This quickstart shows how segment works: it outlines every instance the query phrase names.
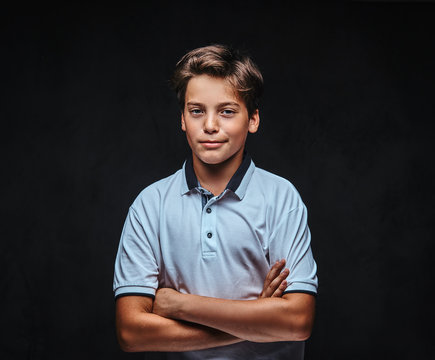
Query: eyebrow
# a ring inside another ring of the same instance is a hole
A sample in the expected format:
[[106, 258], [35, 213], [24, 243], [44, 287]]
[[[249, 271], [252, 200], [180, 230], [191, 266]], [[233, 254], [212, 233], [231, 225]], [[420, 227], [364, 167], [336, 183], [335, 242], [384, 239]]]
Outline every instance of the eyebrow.
[[[220, 103], [216, 106], [218, 107], [222, 107], [230, 105], [233, 106], [240, 107], [240, 105], [238, 103], [234, 102], [223, 102], [225, 103]], [[192, 102], [190, 101], [186, 103], [186, 105], [191, 106], [203, 106], [204, 104], [197, 102]]]
[[238, 103], [234, 102], [226, 102], [225, 103], [221, 103], [220, 102], [219, 107], [229, 106], [228, 105], [239, 107], [241, 106]]

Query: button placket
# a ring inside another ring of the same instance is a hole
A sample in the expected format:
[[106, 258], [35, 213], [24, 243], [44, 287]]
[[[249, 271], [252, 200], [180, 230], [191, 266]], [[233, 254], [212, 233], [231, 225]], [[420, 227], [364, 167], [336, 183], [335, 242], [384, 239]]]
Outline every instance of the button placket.
[[216, 208], [215, 203], [217, 198], [215, 197], [209, 200], [205, 205], [202, 212], [201, 227], [201, 234], [202, 256], [205, 257], [212, 257], [216, 256], [216, 244], [217, 246], [216, 237]]

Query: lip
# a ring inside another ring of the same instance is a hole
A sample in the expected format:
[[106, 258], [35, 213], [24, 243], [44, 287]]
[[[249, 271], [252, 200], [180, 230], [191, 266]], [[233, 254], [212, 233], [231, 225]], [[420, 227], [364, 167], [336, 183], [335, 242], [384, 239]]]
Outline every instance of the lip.
[[200, 144], [207, 149], [216, 149], [222, 146], [225, 142], [226, 141], [213, 141], [209, 140], [211, 141], [200, 141]]

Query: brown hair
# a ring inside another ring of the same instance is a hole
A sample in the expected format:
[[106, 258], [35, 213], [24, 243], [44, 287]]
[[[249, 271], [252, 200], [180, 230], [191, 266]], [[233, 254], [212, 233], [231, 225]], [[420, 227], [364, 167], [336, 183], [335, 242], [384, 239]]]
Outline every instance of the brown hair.
[[184, 55], [176, 65], [175, 71], [171, 80], [172, 86], [176, 93], [179, 104], [182, 112], [184, 110], [185, 100], [185, 94], [188, 82], [192, 77], [204, 74], [228, 80], [231, 85], [244, 102], [247, 108], [250, 117], [259, 106], [259, 102], [263, 89], [263, 78], [258, 68], [249, 57], [230, 47], [218, 44], [199, 48], [193, 50]]

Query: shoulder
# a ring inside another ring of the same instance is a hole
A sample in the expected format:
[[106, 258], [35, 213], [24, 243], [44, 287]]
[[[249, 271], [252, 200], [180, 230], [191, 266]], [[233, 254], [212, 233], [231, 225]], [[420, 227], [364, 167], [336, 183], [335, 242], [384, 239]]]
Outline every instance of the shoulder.
[[256, 167], [253, 176], [253, 184], [257, 191], [261, 191], [267, 202], [273, 206], [286, 208], [287, 211], [304, 206], [304, 204], [299, 193], [293, 184], [285, 178], [260, 168]]
[[180, 191], [182, 184], [183, 171], [184, 170], [180, 169], [173, 174], [157, 181], [149, 185], [142, 190], [136, 198], [133, 203], [131, 208], [137, 212], [144, 211], [145, 207], [149, 208], [158, 205], [163, 197], [170, 195], [172, 193], [176, 192], [180, 193]]

